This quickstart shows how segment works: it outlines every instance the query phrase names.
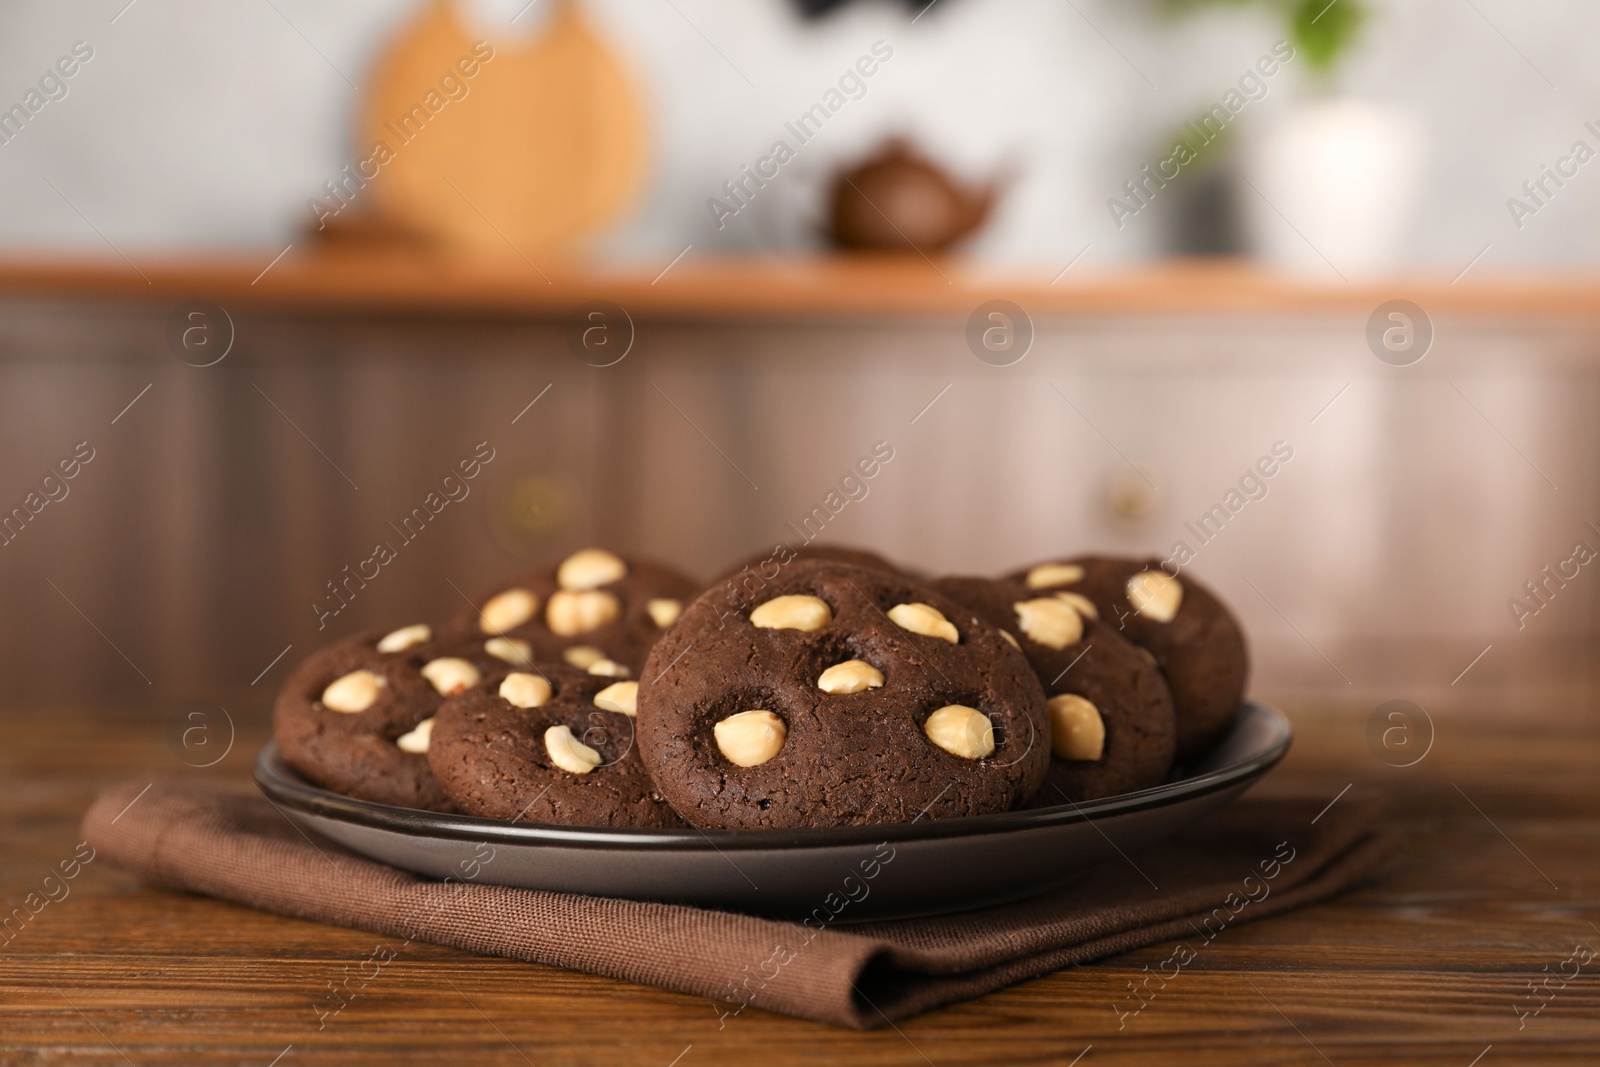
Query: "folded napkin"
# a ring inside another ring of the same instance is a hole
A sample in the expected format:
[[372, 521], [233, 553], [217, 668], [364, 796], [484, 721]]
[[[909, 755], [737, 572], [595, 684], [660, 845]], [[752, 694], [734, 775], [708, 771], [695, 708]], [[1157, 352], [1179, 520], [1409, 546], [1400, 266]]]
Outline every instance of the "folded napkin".
[[604, 975], [707, 997], [726, 1021], [749, 1006], [854, 1028], [872, 1028], [1072, 965], [1160, 942], [1178, 942], [1169, 961], [1180, 968], [1230, 927], [1338, 894], [1371, 873], [1391, 849], [1392, 835], [1377, 831], [1377, 804], [1347, 797], [1319, 816], [1326, 799], [1240, 801], [1175, 839], [1151, 850], [1101, 865], [1066, 887], [1021, 902], [941, 917], [857, 925], [812, 926], [690, 907], [425, 879], [369, 860], [301, 831], [264, 798], [200, 787], [156, 784], [142, 796], [134, 785], [104, 792], [85, 816], [83, 836], [106, 861], [153, 883], [234, 901], [280, 914]]

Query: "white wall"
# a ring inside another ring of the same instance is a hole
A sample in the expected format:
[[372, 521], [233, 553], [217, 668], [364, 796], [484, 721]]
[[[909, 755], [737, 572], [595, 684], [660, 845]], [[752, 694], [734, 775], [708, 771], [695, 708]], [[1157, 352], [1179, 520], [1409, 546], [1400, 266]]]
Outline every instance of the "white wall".
[[[616, 254], [663, 262], [692, 241], [698, 249], [783, 247], [797, 239], [806, 204], [829, 169], [891, 131], [908, 131], [948, 163], [976, 177], [1014, 161], [1023, 170], [977, 252], [1054, 272], [1089, 244], [1082, 269], [1152, 254], [1162, 243], [1156, 218], [1139, 217], [1117, 232], [1104, 202], [1182, 120], [1216, 100], [1282, 31], [1252, 11], [1169, 25], [1148, 14], [1154, 4], [1090, 0], [942, 0], [913, 26], [903, 4], [863, 0], [821, 23], [802, 23], [787, 0], [590, 0], [590, 9], [639, 72], [655, 117], [654, 177], [634, 216], [608, 243]], [[356, 89], [387, 33], [417, 9], [419, 0], [234, 0], [99, 0], [78, 4], [12, 0], [0, 8], [0, 108], [16, 102], [75, 40], [88, 40], [96, 55], [14, 141], [0, 148], [0, 249], [48, 247], [111, 253], [107, 241], [135, 260], [158, 250], [245, 245], [274, 253], [310, 219], [304, 203], [344, 161]], [[1581, 135], [1584, 119], [1600, 119], [1600, 70], [1587, 53], [1600, 34], [1600, 6], [1576, 0], [1373, 1], [1381, 8], [1345, 81], [1349, 90], [1414, 108], [1428, 132], [1428, 179], [1406, 241], [1411, 263], [1453, 272], [1492, 243], [1480, 270], [1600, 262], [1600, 162], [1591, 165], [1519, 233], [1504, 200]], [[806, 149], [765, 201], [717, 232], [704, 201], [880, 37], [897, 50], [868, 91]], [[1265, 123], [1300, 91], [1291, 69], [1248, 117]], [[551, 0], [540, 1], [516, 26], [531, 30]], [[524, 0], [475, 0], [481, 7], [519, 10]]]

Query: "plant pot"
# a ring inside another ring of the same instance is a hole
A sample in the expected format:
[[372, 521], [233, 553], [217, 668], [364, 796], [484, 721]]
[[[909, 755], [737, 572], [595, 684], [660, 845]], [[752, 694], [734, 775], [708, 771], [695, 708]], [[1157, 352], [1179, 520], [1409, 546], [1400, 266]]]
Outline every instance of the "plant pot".
[[1344, 98], [1303, 102], [1247, 145], [1243, 173], [1249, 184], [1241, 192], [1251, 244], [1259, 258], [1273, 266], [1298, 272], [1351, 279], [1392, 273], [1404, 252], [1408, 224], [1419, 195], [1423, 150], [1420, 126], [1408, 114], [1390, 105]]

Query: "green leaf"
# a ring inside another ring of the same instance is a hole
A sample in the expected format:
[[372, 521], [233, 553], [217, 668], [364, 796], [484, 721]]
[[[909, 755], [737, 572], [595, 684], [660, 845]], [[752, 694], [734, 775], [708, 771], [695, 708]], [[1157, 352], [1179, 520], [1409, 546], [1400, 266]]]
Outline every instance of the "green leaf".
[[1157, 8], [1168, 17], [1188, 16], [1208, 9], [1264, 6], [1282, 13], [1287, 18], [1290, 38], [1312, 74], [1327, 76], [1353, 45], [1367, 14], [1367, 0], [1156, 0]]
[[1295, 6], [1291, 16], [1291, 31], [1294, 43], [1309, 67], [1315, 72], [1325, 74], [1330, 72], [1340, 58], [1351, 47], [1366, 16], [1366, 10], [1359, 0], [1294, 0]]

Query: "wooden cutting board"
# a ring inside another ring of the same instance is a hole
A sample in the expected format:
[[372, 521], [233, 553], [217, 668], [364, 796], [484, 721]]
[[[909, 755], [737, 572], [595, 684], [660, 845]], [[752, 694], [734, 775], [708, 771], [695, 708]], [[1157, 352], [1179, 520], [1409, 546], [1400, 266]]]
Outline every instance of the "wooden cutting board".
[[379, 175], [362, 192], [386, 221], [424, 234], [446, 248], [501, 255], [517, 253], [537, 264], [575, 254], [583, 240], [617, 219], [635, 198], [645, 170], [646, 134], [641, 100], [625, 70], [581, 14], [577, 0], [537, 0], [556, 7], [542, 33], [524, 43], [478, 43], [464, 26], [450, 0], [433, 0], [416, 22], [403, 30], [377, 63], [362, 104], [359, 143], [363, 159], [374, 159]]

